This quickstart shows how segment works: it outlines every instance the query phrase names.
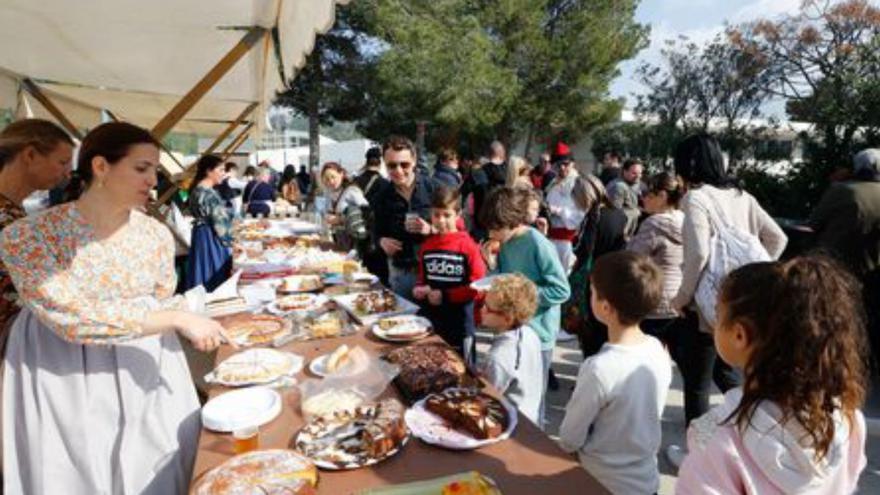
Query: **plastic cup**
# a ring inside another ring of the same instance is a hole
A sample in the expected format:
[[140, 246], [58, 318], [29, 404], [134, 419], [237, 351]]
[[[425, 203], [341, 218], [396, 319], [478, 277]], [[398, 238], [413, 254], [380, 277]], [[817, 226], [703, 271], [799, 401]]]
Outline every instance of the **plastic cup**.
[[233, 449], [236, 454], [241, 454], [259, 449], [259, 426], [243, 426], [232, 431], [233, 441]]

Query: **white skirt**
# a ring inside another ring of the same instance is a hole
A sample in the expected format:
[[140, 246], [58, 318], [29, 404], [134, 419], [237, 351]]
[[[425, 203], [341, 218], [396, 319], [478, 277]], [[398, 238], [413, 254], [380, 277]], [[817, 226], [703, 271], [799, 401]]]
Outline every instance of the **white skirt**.
[[4, 490], [6, 494], [168, 494], [187, 493], [200, 429], [199, 405], [184, 355], [176, 334], [169, 332], [116, 345], [84, 345], [66, 342], [45, 326], [29, 310], [23, 309], [12, 326], [5, 359], [2, 414], [3, 425]]

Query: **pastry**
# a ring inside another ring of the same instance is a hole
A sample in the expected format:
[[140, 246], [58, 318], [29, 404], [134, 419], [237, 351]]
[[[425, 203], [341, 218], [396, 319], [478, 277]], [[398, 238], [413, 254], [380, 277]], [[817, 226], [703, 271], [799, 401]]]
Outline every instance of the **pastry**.
[[249, 452], [232, 458], [208, 472], [198, 483], [194, 491], [195, 495], [312, 495], [317, 493], [314, 487], [317, 483], [318, 474], [315, 465], [303, 456], [291, 450], [274, 449]]
[[392, 312], [397, 310], [397, 299], [393, 292], [383, 288], [383, 290], [369, 292], [360, 294], [355, 298], [354, 305], [356, 311], [362, 314], [375, 314]]
[[343, 326], [343, 322], [339, 316], [333, 313], [327, 313], [322, 315], [306, 325], [306, 330], [311, 338], [323, 338], [339, 336], [342, 332]]
[[428, 397], [425, 402], [425, 408], [432, 413], [442, 418], [454, 428], [480, 440], [496, 438], [504, 432], [507, 422], [506, 412], [502, 404], [489, 396], [476, 391], [460, 389], [449, 389], [440, 393], [434, 394]]
[[334, 351], [327, 359], [325, 368], [330, 373], [335, 373], [351, 363], [351, 359], [349, 355], [351, 350], [347, 345], [343, 344]]
[[310, 308], [314, 305], [317, 298], [314, 294], [294, 294], [291, 295], [280, 297], [276, 300], [276, 306], [282, 311], [290, 311], [305, 310]]
[[286, 277], [282, 282], [278, 290], [281, 292], [308, 292], [317, 290], [323, 287], [323, 284], [319, 276], [315, 275], [296, 275], [294, 276]]
[[395, 349], [386, 355], [387, 360], [400, 366], [400, 371], [396, 379], [397, 385], [408, 398], [417, 400], [433, 392], [439, 392], [447, 388], [464, 385], [467, 375], [467, 369], [461, 357], [452, 349], [446, 346], [433, 344], [412, 346]]

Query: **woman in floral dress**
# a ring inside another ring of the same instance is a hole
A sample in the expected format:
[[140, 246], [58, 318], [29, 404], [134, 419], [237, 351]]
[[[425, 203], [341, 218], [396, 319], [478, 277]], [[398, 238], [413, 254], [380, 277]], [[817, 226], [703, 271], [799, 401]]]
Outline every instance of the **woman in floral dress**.
[[[69, 174], [74, 142], [60, 127], [49, 121], [37, 119], [24, 119], [10, 124], [0, 132], [0, 232], [15, 221], [27, 216], [22, 205], [24, 199], [35, 191], [51, 189], [57, 185]], [[6, 330], [19, 311], [18, 296], [8, 274], [0, 260], [0, 350], [5, 343]]]
[[185, 286], [187, 289], [201, 285], [211, 292], [229, 277], [232, 263], [230, 249], [232, 242], [232, 227], [233, 215], [214, 187], [222, 182], [224, 175], [224, 167], [221, 158], [214, 155], [204, 155], [197, 164], [197, 170], [189, 196], [189, 209], [194, 218]]
[[18, 290], [24, 307], [12, 327], [5, 359], [3, 402], [4, 490], [9, 495], [25, 493], [104, 494], [184, 494], [189, 481], [200, 426], [199, 405], [177, 334], [183, 335], [201, 352], [213, 350], [225, 337], [221, 326], [212, 320], [186, 312], [184, 298], [172, 296], [175, 285], [173, 241], [168, 229], [140, 212], [155, 185], [159, 154], [158, 146], [147, 131], [126, 123], [107, 123], [96, 128], [82, 141], [77, 167], [88, 187], [80, 199], [12, 224], [0, 236], [0, 254]]

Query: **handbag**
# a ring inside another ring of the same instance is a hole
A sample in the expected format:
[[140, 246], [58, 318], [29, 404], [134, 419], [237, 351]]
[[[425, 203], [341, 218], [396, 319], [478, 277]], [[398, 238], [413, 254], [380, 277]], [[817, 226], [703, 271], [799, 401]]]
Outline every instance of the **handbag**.
[[770, 255], [756, 236], [735, 226], [728, 220], [716, 199], [708, 194], [704, 195], [710, 199], [711, 206], [708, 216], [713, 231], [709, 244], [709, 254], [707, 263], [700, 277], [694, 297], [695, 302], [701, 314], [710, 327], [714, 328], [717, 322], [717, 300], [719, 291], [724, 278], [732, 271], [742, 266], [753, 263], [771, 261]]

